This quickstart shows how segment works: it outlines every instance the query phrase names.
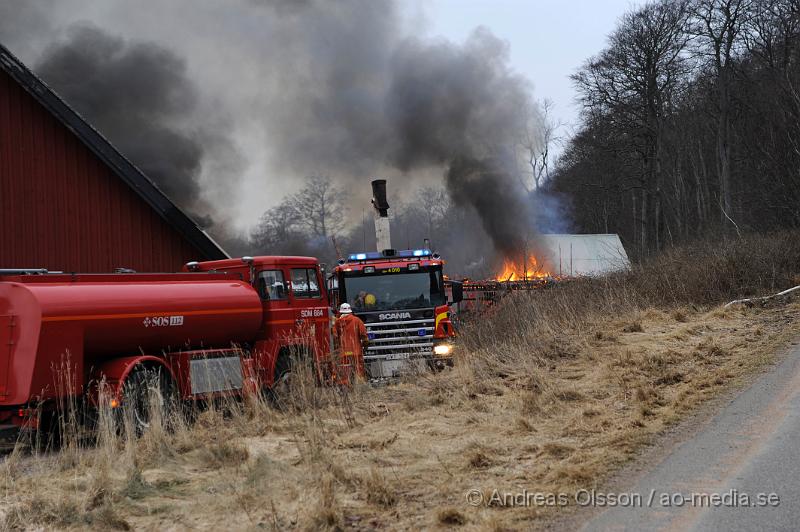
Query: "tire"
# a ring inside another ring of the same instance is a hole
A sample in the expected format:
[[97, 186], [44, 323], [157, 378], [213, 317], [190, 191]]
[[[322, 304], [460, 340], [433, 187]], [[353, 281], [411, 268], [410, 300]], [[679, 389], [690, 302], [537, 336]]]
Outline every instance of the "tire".
[[294, 365], [292, 357], [290, 356], [288, 352], [282, 351], [279, 356], [276, 362], [275, 367], [273, 383], [273, 388], [283, 385], [288, 385], [291, 380]]
[[449, 357], [445, 359], [432, 359], [427, 361], [427, 364], [430, 371], [434, 373], [438, 373], [450, 368], [454, 368], [454, 362], [452, 357]]
[[[309, 355], [306, 350], [289, 348], [280, 350], [275, 366], [272, 385], [268, 390], [268, 395], [276, 405], [279, 405], [289, 397], [293, 388], [297, 386], [298, 382], [306, 377], [303, 375], [298, 375], [297, 371], [298, 367], [302, 368]], [[318, 377], [315, 373], [315, 382]]]
[[127, 426], [125, 422], [130, 422], [136, 435], [140, 435], [150, 428], [154, 411], [158, 411], [162, 417], [164, 425], [168, 427], [177, 410], [177, 396], [175, 384], [165, 368], [157, 366], [155, 367], [141, 367], [134, 370], [127, 378], [123, 387], [123, 416], [129, 417], [129, 421], [122, 417], [123, 427]]
[[279, 405], [281, 396], [286, 396], [292, 384], [293, 371], [294, 361], [288, 351], [282, 350], [279, 355], [276, 361], [273, 377], [273, 382], [271, 386], [267, 391], [267, 394], [274, 404]]

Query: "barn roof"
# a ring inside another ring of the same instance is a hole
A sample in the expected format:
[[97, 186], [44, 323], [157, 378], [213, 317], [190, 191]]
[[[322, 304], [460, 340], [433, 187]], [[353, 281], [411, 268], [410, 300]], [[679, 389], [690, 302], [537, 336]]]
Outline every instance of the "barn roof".
[[145, 174], [123, 155], [100, 133], [95, 129], [6, 48], [0, 43], [0, 68], [4, 71], [74, 134], [118, 177], [132, 189], [171, 226], [199, 251], [203, 254], [203, 260], [216, 260], [230, 257], [216, 242], [166, 196]]

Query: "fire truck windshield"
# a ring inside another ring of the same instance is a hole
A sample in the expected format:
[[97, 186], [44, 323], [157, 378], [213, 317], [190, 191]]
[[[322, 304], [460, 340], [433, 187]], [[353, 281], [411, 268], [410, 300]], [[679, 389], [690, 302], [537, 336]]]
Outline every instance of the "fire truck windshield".
[[421, 270], [413, 273], [373, 274], [369, 275], [349, 276], [344, 278], [344, 290], [342, 300], [348, 302], [356, 312], [362, 311], [404, 309], [411, 309], [433, 307], [445, 304], [445, 298], [441, 271], [427, 271]]

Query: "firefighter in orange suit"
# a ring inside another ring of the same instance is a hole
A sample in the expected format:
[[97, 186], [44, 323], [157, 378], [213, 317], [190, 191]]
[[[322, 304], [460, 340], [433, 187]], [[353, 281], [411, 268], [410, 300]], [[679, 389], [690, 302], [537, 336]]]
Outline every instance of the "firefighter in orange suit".
[[340, 350], [340, 368], [337, 372], [339, 383], [347, 385], [351, 384], [351, 376], [355, 375], [357, 380], [365, 379], [365, 374], [363, 354], [363, 346], [368, 343], [368, 334], [364, 322], [352, 313], [352, 307], [344, 302], [339, 309], [339, 316], [334, 325], [334, 338]]

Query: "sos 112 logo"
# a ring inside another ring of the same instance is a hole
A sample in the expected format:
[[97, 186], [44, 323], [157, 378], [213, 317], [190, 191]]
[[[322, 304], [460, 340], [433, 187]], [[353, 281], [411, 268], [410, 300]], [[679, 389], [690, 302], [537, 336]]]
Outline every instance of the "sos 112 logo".
[[143, 321], [144, 327], [158, 327], [181, 326], [184, 324], [184, 316], [179, 315], [177, 316], [160, 316], [146, 317]]

